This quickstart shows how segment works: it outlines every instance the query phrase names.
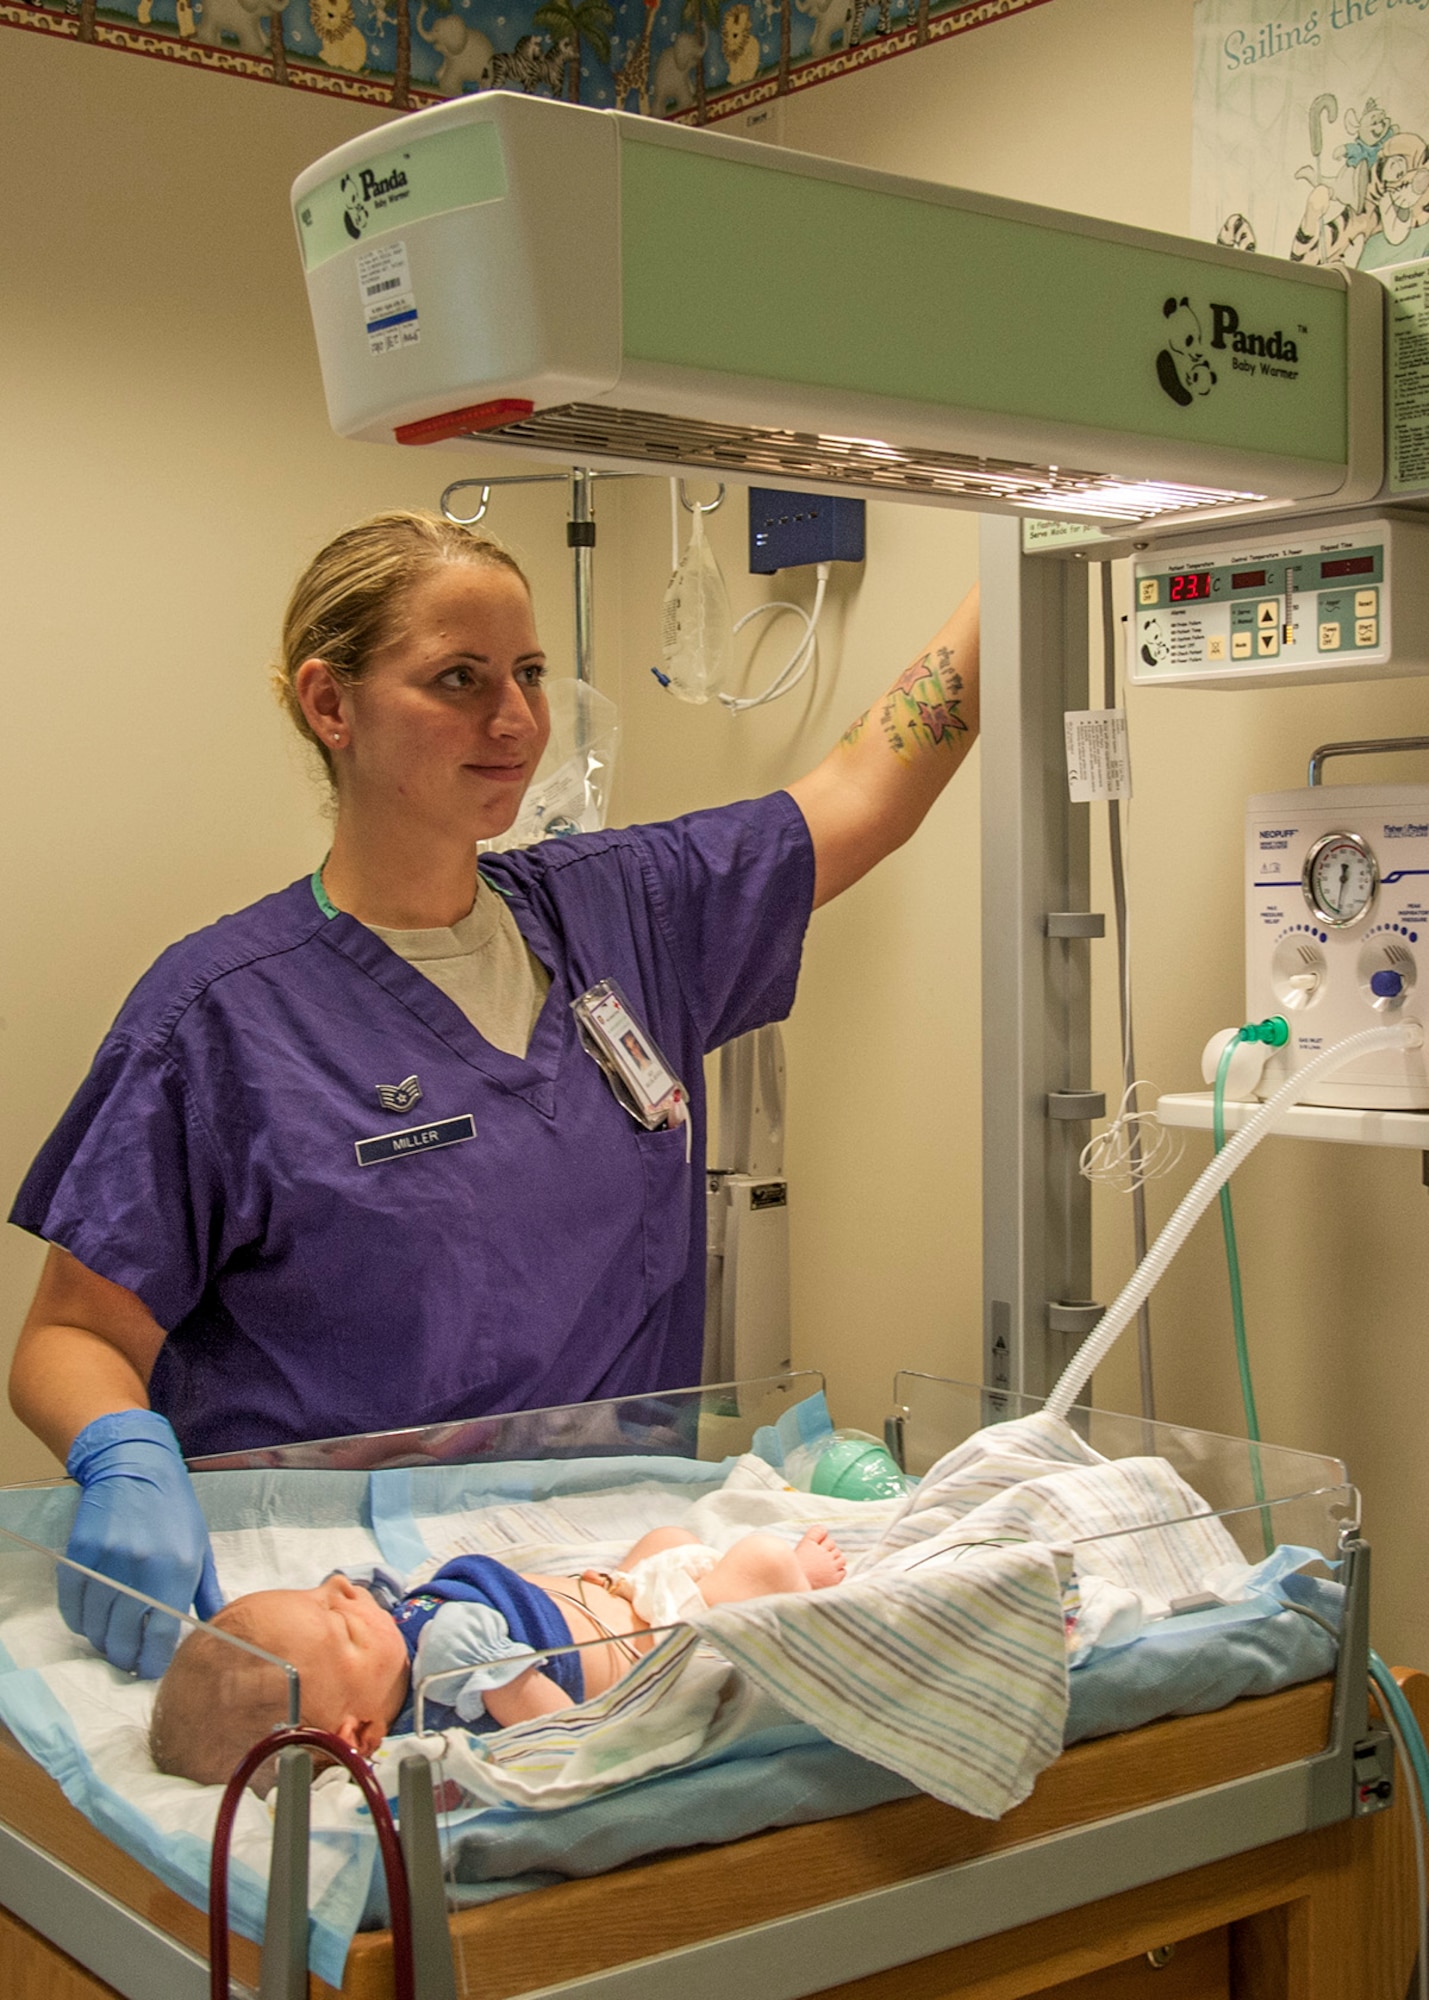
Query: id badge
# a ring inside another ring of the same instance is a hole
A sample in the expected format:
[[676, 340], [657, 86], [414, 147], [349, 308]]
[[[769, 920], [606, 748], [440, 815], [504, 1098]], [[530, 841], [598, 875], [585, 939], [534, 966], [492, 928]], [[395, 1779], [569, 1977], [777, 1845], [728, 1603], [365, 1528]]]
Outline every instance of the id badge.
[[648, 1130], [685, 1124], [689, 1140], [687, 1093], [649, 1033], [633, 1013], [616, 983], [607, 979], [597, 983], [571, 1003], [584, 1044], [609, 1077], [617, 1099]]

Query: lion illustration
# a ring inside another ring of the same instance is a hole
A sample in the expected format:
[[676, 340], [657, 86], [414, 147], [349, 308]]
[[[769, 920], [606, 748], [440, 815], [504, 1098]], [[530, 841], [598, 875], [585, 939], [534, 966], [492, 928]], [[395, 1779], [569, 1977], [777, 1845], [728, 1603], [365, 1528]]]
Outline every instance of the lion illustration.
[[366, 63], [367, 42], [356, 24], [352, 0], [309, 0], [309, 13], [312, 26], [320, 41], [322, 60], [332, 66], [354, 73], [360, 72]]
[[760, 45], [754, 34], [750, 6], [743, 0], [736, 0], [724, 10], [721, 20], [721, 45], [730, 84], [736, 86], [752, 82], [758, 74], [761, 57]]

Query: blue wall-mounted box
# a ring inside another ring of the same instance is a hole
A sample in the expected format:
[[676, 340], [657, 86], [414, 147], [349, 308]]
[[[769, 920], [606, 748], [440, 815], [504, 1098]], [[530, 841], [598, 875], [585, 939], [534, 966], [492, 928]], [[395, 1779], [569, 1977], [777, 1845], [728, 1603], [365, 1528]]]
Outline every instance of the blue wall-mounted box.
[[788, 492], [754, 487], [749, 490], [749, 570], [755, 574], [772, 574], [778, 570], [830, 561], [863, 562], [865, 551], [865, 504], [859, 499]]

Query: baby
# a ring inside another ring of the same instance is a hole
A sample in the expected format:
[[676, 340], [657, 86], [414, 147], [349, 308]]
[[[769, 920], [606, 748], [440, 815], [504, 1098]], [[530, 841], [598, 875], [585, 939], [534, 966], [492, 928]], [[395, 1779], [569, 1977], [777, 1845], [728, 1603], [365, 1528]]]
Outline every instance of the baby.
[[[404, 1594], [398, 1578], [380, 1569], [356, 1579], [337, 1570], [312, 1589], [260, 1591], [240, 1597], [183, 1641], [160, 1685], [150, 1727], [150, 1751], [159, 1770], [206, 1784], [223, 1783], [249, 1746], [287, 1717], [281, 1670], [212, 1636], [225, 1631], [289, 1662], [300, 1675], [303, 1721], [334, 1733], [364, 1756], [371, 1756], [388, 1732], [411, 1729], [414, 1682], [455, 1668], [468, 1671], [441, 1683], [424, 1703], [425, 1726], [494, 1729], [565, 1708], [603, 1693], [652, 1648], [651, 1627], [682, 1621], [692, 1609], [836, 1585], [846, 1573], [843, 1554], [822, 1527], [811, 1527], [795, 1547], [766, 1532], [746, 1535], [721, 1555], [680, 1528], [658, 1528], [639, 1539], [616, 1570], [587, 1569], [575, 1575], [521, 1574], [488, 1556], [466, 1555], [447, 1563], [419, 1590]], [[583, 1652], [559, 1654], [540, 1667], [528, 1663], [533, 1652], [596, 1641]]]

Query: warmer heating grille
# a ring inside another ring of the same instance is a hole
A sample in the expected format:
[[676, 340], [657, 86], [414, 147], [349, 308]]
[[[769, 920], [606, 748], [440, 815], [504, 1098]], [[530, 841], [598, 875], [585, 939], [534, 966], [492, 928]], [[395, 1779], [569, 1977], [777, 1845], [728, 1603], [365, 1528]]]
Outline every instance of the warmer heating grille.
[[1023, 507], [1032, 513], [1089, 516], [1129, 524], [1183, 511], [1262, 499], [1263, 495], [1158, 482], [1127, 480], [1108, 475], [920, 448], [904, 449], [871, 439], [807, 434], [576, 404], [545, 410], [497, 430], [472, 435], [474, 442], [500, 440], [560, 452], [574, 462], [602, 458], [732, 473], [767, 482], [787, 478], [958, 502]]

